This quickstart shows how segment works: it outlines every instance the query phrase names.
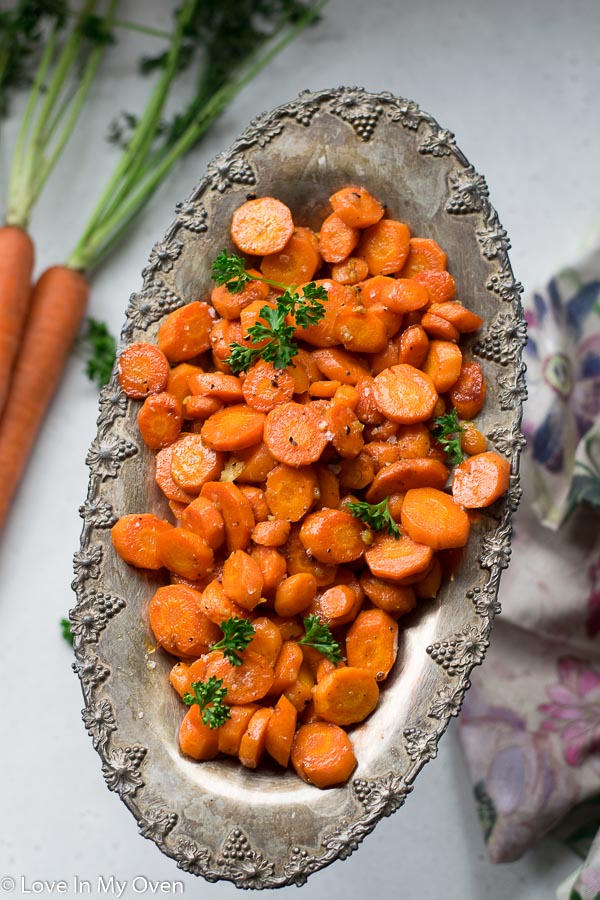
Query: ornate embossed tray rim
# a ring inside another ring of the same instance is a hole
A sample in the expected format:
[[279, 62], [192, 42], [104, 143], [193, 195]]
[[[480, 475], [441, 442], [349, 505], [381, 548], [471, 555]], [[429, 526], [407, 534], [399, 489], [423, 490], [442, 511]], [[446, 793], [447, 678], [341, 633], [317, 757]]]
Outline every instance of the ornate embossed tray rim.
[[[497, 310], [469, 348], [485, 365], [494, 417], [486, 430], [493, 448], [510, 458], [512, 475], [508, 496], [489, 510], [460, 601], [453, 630], [436, 633], [420, 663], [426, 672], [426, 696], [420, 696], [401, 732], [401, 746], [372, 761], [374, 772], [362, 773], [348, 785], [315, 795], [314, 811], [317, 834], [296, 842], [284, 853], [264, 849], [263, 830], [243, 804], [245, 790], [233, 779], [232, 798], [221, 798], [224, 832], [214, 827], [200, 839], [198, 821], [188, 811], [192, 799], [210, 821], [211, 792], [195, 784], [184, 797], [168, 791], [170, 773], [159, 767], [160, 794], [156, 792], [156, 765], [165, 749], [145, 725], [144, 710], [123, 699], [124, 661], [144, 653], [131, 637], [143, 615], [135, 609], [131, 578], [110, 566], [110, 527], [134, 500], [141, 502], [153, 489], [139, 478], [144, 448], [138, 447], [133, 407], [120, 391], [115, 375], [102, 393], [97, 435], [86, 458], [90, 469], [88, 497], [80, 511], [84, 524], [74, 567], [78, 601], [71, 613], [76, 663], [85, 700], [84, 723], [101, 758], [104, 779], [134, 814], [142, 835], [149, 838], [182, 869], [211, 881], [229, 880], [241, 888], [261, 889], [304, 883], [311, 873], [350, 854], [381, 819], [401, 807], [423, 765], [436, 756], [438, 742], [452, 716], [458, 715], [472, 668], [482, 662], [496, 612], [499, 579], [510, 558], [511, 517], [519, 502], [518, 466], [523, 439], [520, 432], [521, 406], [526, 395], [521, 351], [526, 338], [519, 294], [507, 254], [509, 241], [489, 200], [487, 186], [456, 145], [454, 136], [414, 103], [385, 93], [374, 95], [353, 87], [302, 93], [298, 99], [257, 118], [228, 151], [219, 155], [188, 199], [176, 207], [176, 219], [152, 251], [143, 275], [143, 289], [131, 297], [121, 340], [125, 343], [153, 334], [162, 316], [195, 297], [177, 289], [178, 272], [190, 270], [188, 246], [198, 253], [198, 241], [209, 236], [209, 208], [231, 191], [236, 201], [256, 183], [255, 169], [289, 132], [298, 136], [312, 127], [330, 128], [333, 142], [347, 142], [359, 158], [365, 144], [377, 145], [378, 130], [393, 128], [420, 158], [446, 178], [444, 215], [470, 221], [468, 236], [476, 236], [479, 269], [486, 268], [483, 303], [497, 302]], [[279, 796], [267, 787], [260, 813], [267, 820]], [[136, 575], [142, 597], [153, 589], [150, 576]], [[327, 793], [332, 812], [326, 825], [321, 814], [323, 795]], [[156, 664], [148, 653], [143, 660], [149, 680]], [[170, 706], [159, 714], [174, 717]], [[231, 815], [237, 801], [238, 821]], [[439, 614], [433, 625], [446, 622]], [[145, 733], [144, 744], [135, 735]]]

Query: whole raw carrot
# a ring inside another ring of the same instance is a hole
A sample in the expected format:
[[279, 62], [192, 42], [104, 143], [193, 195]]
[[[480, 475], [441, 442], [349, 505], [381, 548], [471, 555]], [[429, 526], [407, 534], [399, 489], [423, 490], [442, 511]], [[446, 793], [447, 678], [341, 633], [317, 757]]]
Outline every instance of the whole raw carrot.
[[59, 382], [73, 343], [83, 319], [89, 293], [89, 284], [81, 272], [62, 266], [57, 266], [44, 271], [33, 290], [30, 312], [12, 377], [11, 387], [0, 425], [0, 470], [3, 474], [0, 490], [0, 530], [3, 525], [38, 432]]
[[4, 406], [8, 392], [11, 374], [17, 355], [29, 305], [31, 290], [31, 279], [34, 260], [34, 248], [30, 237], [24, 229], [14, 226], [2, 226], [0, 230], [0, 412]]

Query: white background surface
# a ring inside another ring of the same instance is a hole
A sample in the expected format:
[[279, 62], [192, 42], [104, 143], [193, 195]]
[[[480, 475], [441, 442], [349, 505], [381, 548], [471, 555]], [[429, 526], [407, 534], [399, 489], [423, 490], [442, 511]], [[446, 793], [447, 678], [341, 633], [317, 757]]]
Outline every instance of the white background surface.
[[[456, 133], [460, 146], [489, 183], [491, 198], [513, 242], [512, 261], [517, 277], [529, 288], [572, 259], [598, 233], [600, 120], [598, 113], [600, 13], [597, 0], [420, 0], [414, 3], [385, 0], [332, 0], [318, 29], [302, 36], [236, 99], [201, 146], [171, 175], [129, 239], [95, 278], [90, 312], [120, 330], [128, 295], [141, 285], [140, 273], [150, 249], [169, 224], [175, 202], [187, 194], [214, 154], [227, 147], [255, 114], [294, 97], [301, 89], [353, 83], [410, 97]], [[77, 510], [86, 493], [87, 475], [83, 460], [95, 432], [97, 392], [85, 379], [81, 361], [74, 356], [39, 441], [4, 533], [0, 549], [0, 709], [2, 715], [0, 761], [0, 876], [72, 880], [75, 874], [96, 884], [99, 875], [129, 882], [123, 897], [134, 897], [133, 877], [184, 881], [186, 896], [227, 899], [238, 893], [230, 884], [212, 885], [182, 873], [149, 842], [138, 836], [134, 819], [101, 779], [99, 760], [80, 721], [81, 693], [57, 625], [73, 601], [70, 589], [72, 555], [78, 544], [80, 527]], [[438, 760], [426, 767], [404, 809], [380, 825], [352, 858], [311, 877], [303, 897], [354, 900], [370, 895], [437, 900], [546, 900], [578, 860], [550, 838], [517, 864], [493, 867], [487, 860], [468, 780], [454, 730], [443, 739]], [[111, 51], [80, 126], [34, 216], [32, 227], [38, 249], [38, 269], [66, 258], [115, 159], [104, 139], [111, 116], [122, 108], [138, 110], [151, 85], [134, 75], [132, 62], [142, 48], [139, 36], [125, 35], [117, 48]], [[168, 28], [168, 4], [161, 0], [124, 1], [122, 15]], [[6, 185], [7, 149], [14, 136], [19, 106], [5, 131], [0, 162], [0, 184]]]

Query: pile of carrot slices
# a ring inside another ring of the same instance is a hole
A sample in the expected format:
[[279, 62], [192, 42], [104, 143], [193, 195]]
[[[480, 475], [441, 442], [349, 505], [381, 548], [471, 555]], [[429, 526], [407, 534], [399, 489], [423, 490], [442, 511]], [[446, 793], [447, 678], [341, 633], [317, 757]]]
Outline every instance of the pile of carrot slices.
[[[237, 756], [245, 767], [257, 768], [264, 754], [319, 788], [344, 783], [357, 765], [348, 728], [366, 719], [377, 706], [381, 686], [395, 665], [401, 621], [420, 601], [435, 597], [469, 537], [470, 510], [490, 506], [508, 490], [508, 461], [487, 449], [485, 436], [471, 423], [484, 404], [486, 387], [480, 364], [463, 358], [460, 336], [476, 331], [483, 321], [457, 299], [455, 281], [446, 268], [446, 254], [433, 239], [412, 237], [408, 225], [387, 216], [382, 204], [363, 187], [347, 186], [335, 193], [319, 234], [295, 224], [289, 207], [271, 196], [248, 200], [232, 216], [231, 237], [252, 277], [235, 293], [226, 282], [214, 288], [209, 299], [190, 303], [164, 318], [156, 344], [134, 343], [120, 357], [119, 379], [126, 396], [143, 401], [137, 417], [141, 436], [156, 454], [156, 481], [169, 502], [176, 524], [145, 512], [121, 517], [112, 530], [113, 547], [126, 563], [147, 570], [168, 569], [171, 584], [159, 588], [150, 601], [149, 617], [156, 644], [178, 659], [169, 680], [189, 706], [178, 736], [182, 753], [201, 761], [223, 754]], [[293, 326], [294, 356], [284, 370], [259, 355], [246, 371], [235, 374], [229, 363], [233, 346], [257, 347], [249, 329], [277, 304], [286, 286], [299, 293], [311, 281], [326, 297], [321, 318], [306, 327]], [[452, 467], [436, 424], [451, 412], [455, 417], [454, 449], [463, 460]], [[230, 629], [246, 635], [233, 656], [222, 648]], [[325, 634], [325, 649], [307, 633], [316, 623]]]

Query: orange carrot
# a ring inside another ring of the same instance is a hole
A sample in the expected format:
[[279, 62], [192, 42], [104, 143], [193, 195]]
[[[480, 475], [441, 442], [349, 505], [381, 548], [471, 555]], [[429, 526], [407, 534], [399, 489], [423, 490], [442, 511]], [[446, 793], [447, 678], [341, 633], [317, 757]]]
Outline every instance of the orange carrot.
[[410, 365], [400, 364], [383, 371], [374, 379], [373, 390], [374, 399], [378, 410], [388, 418], [401, 424], [411, 424], [429, 419], [438, 397], [434, 384], [428, 375]]
[[252, 610], [260, 602], [263, 586], [263, 580], [262, 573], [258, 564], [249, 554], [242, 550], [235, 550], [226, 560], [223, 567], [222, 580], [222, 585], [226, 595], [232, 600], [247, 610]]
[[359, 559], [363, 555], [367, 545], [363, 539], [366, 531], [364, 523], [344, 510], [323, 509], [309, 515], [305, 518], [300, 530], [300, 538], [304, 547], [315, 559], [327, 564], [343, 564]]
[[31, 297], [31, 282], [34, 260], [34, 248], [31, 239], [25, 230], [15, 226], [5, 226], [0, 228], [0, 413], [4, 406], [8, 392], [11, 373], [18, 353]]
[[266, 279], [290, 286], [307, 283], [311, 281], [321, 262], [319, 254], [319, 239], [309, 228], [297, 227], [289, 240], [281, 251], [264, 257], [261, 264], [261, 270]]
[[325, 261], [331, 263], [339, 263], [348, 257], [359, 241], [360, 233], [358, 229], [348, 225], [338, 216], [333, 213], [322, 222], [319, 238], [319, 251]]
[[458, 379], [461, 372], [462, 358], [461, 350], [455, 343], [444, 340], [431, 340], [429, 346], [428, 354], [422, 368], [423, 372], [429, 375], [438, 393], [444, 393], [453, 387]]
[[446, 270], [447, 257], [445, 253], [437, 243], [433, 239], [416, 237], [410, 239], [410, 251], [402, 272], [402, 277], [409, 278], [424, 270]]
[[268, 753], [283, 767], [287, 767], [291, 751], [297, 720], [297, 711], [290, 701], [283, 694], [279, 699], [268, 722], [266, 733], [265, 746]]
[[355, 285], [367, 278], [368, 274], [368, 266], [365, 260], [356, 256], [349, 256], [349, 257], [331, 266], [331, 274], [333, 279], [343, 284], [351, 285]]
[[316, 713], [326, 721], [339, 725], [348, 725], [363, 721], [374, 709], [378, 702], [379, 690], [376, 680], [370, 672], [361, 668], [347, 666], [335, 669], [318, 682], [313, 692], [313, 698]]
[[301, 404], [291, 401], [277, 406], [267, 415], [264, 427], [264, 440], [271, 454], [280, 462], [292, 467], [299, 467], [309, 465], [317, 460], [327, 445], [325, 430], [320, 427], [321, 417], [313, 404]]
[[509, 488], [510, 466], [507, 460], [495, 452], [488, 451], [470, 457], [454, 469], [452, 492], [455, 502], [467, 508], [480, 508], [489, 506], [502, 496]]
[[111, 530], [111, 536], [114, 548], [120, 557], [129, 564], [139, 568], [154, 570], [160, 569], [163, 565], [157, 549], [158, 536], [164, 532], [173, 530], [173, 526], [169, 522], [149, 513], [127, 515], [120, 517]]
[[357, 761], [349, 737], [343, 729], [329, 722], [312, 721], [301, 726], [296, 733], [292, 746], [291, 761], [296, 772], [303, 780], [320, 788], [325, 788], [346, 782], [356, 767]]
[[251, 718], [246, 731], [240, 740], [239, 757], [240, 761], [245, 767], [255, 769], [258, 765], [262, 757], [265, 747], [268, 725], [274, 711], [271, 707], [258, 708]]
[[387, 612], [390, 616], [397, 618], [411, 611], [416, 605], [416, 598], [414, 589], [410, 586], [402, 586], [376, 577], [367, 570], [361, 575], [360, 583], [366, 595], [376, 607]]
[[459, 417], [465, 419], [473, 419], [481, 410], [485, 401], [486, 391], [486, 384], [481, 366], [478, 362], [466, 362], [462, 366], [458, 377], [450, 389], [448, 398], [456, 409]]
[[383, 219], [366, 229], [363, 234], [357, 251], [358, 255], [364, 258], [372, 275], [386, 275], [400, 271], [409, 253], [410, 231], [406, 224], [390, 219]]
[[207, 760], [215, 758], [219, 751], [218, 729], [212, 729], [203, 722], [199, 705], [193, 705], [186, 714], [180, 727], [179, 742], [182, 753], [196, 760]]
[[211, 347], [210, 334], [213, 323], [210, 306], [205, 302], [195, 301], [184, 306], [170, 313], [164, 321], [159, 330], [157, 339], [158, 345], [170, 362], [182, 362], [193, 358]]
[[282, 616], [293, 616], [305, 610], [315, 598], [317, 589], [317, 583], [314, 575], [307, 573], [298, 573], [284, 579], [276, 590], [274, 607], [277, 613]]
[[245, 404], [237, 404], [232, 406], [228, 406], [213, 415], [205, 421], [201, 431], [202, 437], [206, 444], [215, 450], [224, 451], [234, 451], [243, 449], [257, 443], [262, 439], [265, 420], [265, 414]]
[[361, 229], [375, 224], [382, 218], [384, 211], [383, 205], [370, 194], [365, 188], [352, 185], [343, 188], [328, 198], [335, 212], [348, 226]]
[[251, 538], [254, 543], [260, 545], [270, 547], [276, 547], [283, 546], [286, 542], [289, 536], [291, 528], [289, 521], [278, 518], [274, 518], [269, 520], [258, 522], [252, 532]]
[[297, 522], [306, 514], [313, 504], [318, 491], [318, 483], [316, 474], [313, 469], [307, 466], [295, 468], [280, 463], [268, 474], [266, 482], [266, 499], [270, 512], [280, 519], [290, 522]]
[[255, 256], [261, 256], [281, 252], [294, 233], [294, 225], [291, 213], [288, 207], [280, 201], [271, 197], [263, 197], [253, 200], [249, 200], [236, 209], [233, 215], [231, 225], [231, 236], [234, 243], [242, 252]]
[[408, 327], [403, 331], [400, 337], [399, 354], [399, 364], [409, 364], [416, 368], [420, 368], [425, 360], [428, 351], [429, 341], [427, 334], [420, 324], [416, 324]]
[[151, 394], [163, 392], [166, 388], [169, 374], [169, 363], [163, 352], [155, 345], [144, 342], [137, 342], [127, 346], [123, 351], [119, 359], [118, 368], [119, 383], [126, 396], [132, 399], [143, 399]]
[[403, 529], [416, 542], [425, 544], [435, 550], [449, 549], [463, 546], [467, 543], [470, 527], [468, 515], [449, 494], [432, 487], [423, 487], [409, 490], [406, 494], [402, 508], [401, 521]]
[[261, 359], [249, 369], [243, 384], [243, 398], [250, 407], [264, 413], [268, 412], [280, 403], [290, 401], [294, 393], [294, 379], [288, 370], [276, 369], [272, 362]]
[[412, 458], [400, 459], [380, 469], [373, 480], [366, 494], [366, 498], [369, 503], [377, 503], [394, 492], [405, 492], [413, 488], [426, 487], [444, 488], [449, 475], [449, 470], [444, 464], [435, 459], [418, 457]]
[[406, 579], [423, 574], [429, 567], [433, 554], [432, 549], [428, 546], [414, 541], [406, 534], [397, 539], [381, 533], [376, 536], [374, 547], [366, 552], [365, 559], [372, 574], [376, 577], [394, 582], [402, 582]]
[[157, 643], [168, 652], [180, 657], [195, 659], [208, 651], [209, 645], [219, 639], [220, 631], [207, 617], [202, 610], [200, 593], [184, 585], [168, 585], [157, 589], [150, 602], [148, 610], [151, 628]]
[[179, 435], [183, 422], [183, 408], [180, 400], [174, 395], [167, 392], [149, 395], [145, 400], [137, 415], [137, 424], [145, 444], [152, 449], [161, 449], [173, 443]]
[[393, 618], [381, 609], [361, 611], [348, 630], [346, 642], [347, 661], [349, 667], [355, 667], [365, 669], [373, 675], [378, 682], [385, 680], [396, 660], [398, 644], [398, 626]]

